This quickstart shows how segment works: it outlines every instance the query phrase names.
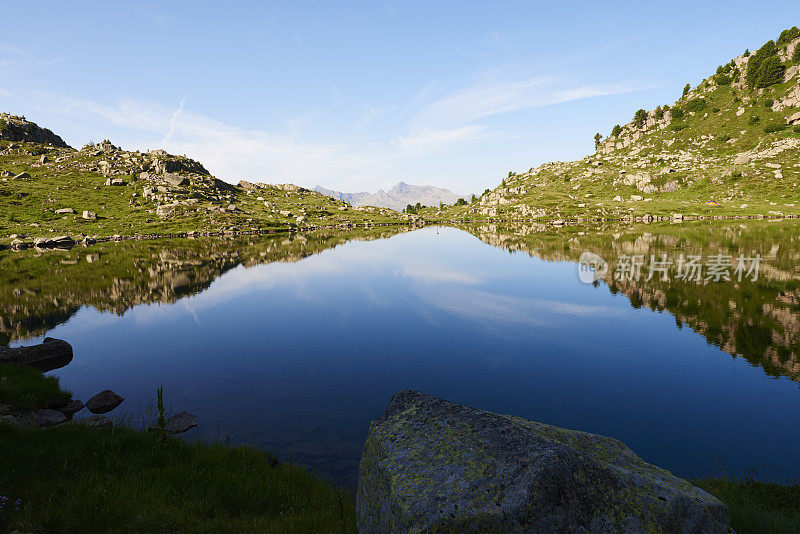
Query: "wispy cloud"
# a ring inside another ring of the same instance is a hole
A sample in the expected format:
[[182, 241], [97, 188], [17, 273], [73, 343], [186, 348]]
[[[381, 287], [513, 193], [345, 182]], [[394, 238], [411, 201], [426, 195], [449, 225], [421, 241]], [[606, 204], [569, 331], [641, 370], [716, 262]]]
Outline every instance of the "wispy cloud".
[[472, 142], [483, 139], [486, 139], [489, 135], [485, 126], [477, 125], [467, 125], [461, 127], [449, 129], [435, 129], [425, 128], [413, 134], [395, 138], [392, 142], [401, 148], [420, 152], [438, 152], [449, 146], [458, 145], [468, 142]]
[[185, 94], [176, 110], [171, 116], [169, 129], [167, 133], [161, 141], [161, 145], [163, 146], [169, 143], [175, 131], [177, 123], [183, 110], [186, 98]]
[[585, 84], [570, 86], [567, 80], [553, 76], [531, 76], [520, 79], [514, 76], [509, 76], [508, 69], [498, 69], [492, 73], [483, 81], [472, 86], [455, 92], [421, 108], [413, 119], [417, 123], [456, 124], [470, 123], [483, 118], [509, 112], [547, 106], [575, 100], [626, 93], [642, 89], [643, 85], [626, 81], [601, 84]]
[[166, 13], [157, 13], [149, 10], [139, 9], [138, 14], [146, 18], [162, 28], [166, 28], [168, 25], [168, 19]]
[[324, 180], [349, 184], [369, 183], [380, 178], [382, 173], [391, 172], [393, 168], [385, 153], [358, 146], [341, 143], [316, 143], [295, 135], [288, 126], [282, 130], [268, 131], [243, 129], [203, 115], [187, 111], [182, 103], [177, 110], [171, 110], [162, 105], [123, 97], [114, 106], [68, 96], [37, 91], [27, 99], [28, 104], [44, 112], [97, 125], [97, 129], [103, 131], [109, 124], [125, 129], [119, 142], [127, 147], [145, 149], [154, 147], [141, 145], [161, 139], [161, 147], [173, 153], [186, 154], [201, 161], [217, 176], [233, 181], [243, 178], [282, 182], [296, 182], [308, 185]]
[[49, 66], [57, 63], [61, 61], [60, 59], [48, 58], [38, 58], [26, 51], [25, 49], [15, 46], [0, 44], [0, 71], [4, 71], [20, 70], [34, 67]]

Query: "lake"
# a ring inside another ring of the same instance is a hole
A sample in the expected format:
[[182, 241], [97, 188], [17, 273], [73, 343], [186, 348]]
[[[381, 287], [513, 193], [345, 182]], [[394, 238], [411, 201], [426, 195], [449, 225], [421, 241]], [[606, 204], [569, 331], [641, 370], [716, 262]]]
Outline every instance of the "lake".
[[[411, 388], [474, 407], [619, 438], [648, 461], [684, 477], [720, 473], [786, 482], [800, 475], [800, 224], [787, 222], [737, 222], [583, 229], [528, 226], [382, 228], [347, 234], [332, 232], [223, 239], [120, 242], [62, 251], [0, 253], [0, 331], [14, 345], [34, 344], [46, 336], [64, 339], [74, 346], [74, 361], [53, 373], [82, 401], [108, 387], [127, 399], [112, 415], [138, 423], [150, 419], [157, 386], [163, 385], [167, 406], [197, 415], [201, 424], [184, 439], [221, 440], [263, 447], [352, 489], [356, 485], [358, 460], [368, 426], [398, 389]], [[608, 271], [591, 284], [581, 280], [578, 263], [584, 251], [605, 259]], [[705, 269], [700, 279], [678, 279], [680, 264], [694, 256]], [[639, 256], [644, 262], [638, 280], [624, 266]], [[722, 264], [729, 270], [718, 280], [712, 275]], [[647, 281], [653, 259], [662, 267]], [[739, 255], [747, 262], [737, 271]]]

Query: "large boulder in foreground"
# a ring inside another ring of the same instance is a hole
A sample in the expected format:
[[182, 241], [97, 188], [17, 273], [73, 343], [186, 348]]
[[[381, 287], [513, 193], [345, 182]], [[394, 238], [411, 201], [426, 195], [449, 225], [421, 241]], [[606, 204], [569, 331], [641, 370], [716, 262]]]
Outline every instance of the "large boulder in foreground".
[[609, 437], [564, 429], [509, 416], [480, 411], [406, 389], [394, 395], [385, 413], [371, 423], [360, 464], [356, 507], [359, 532], [673, 532], [729, 532], [729, 515], [724, 503], [665, 470], [646, 463], [622, 443]]
[[45, 338], [41, 344], [30, 346], [12, 348], [3, 346], [0, 346], [0, 363], [6, 363], [14, 365], [25, 365], [33, 367], [45, 372], [60, 368], [70, 363], [73, 358], [73, 350], [71, 346], [68, 342], [52, 338]]

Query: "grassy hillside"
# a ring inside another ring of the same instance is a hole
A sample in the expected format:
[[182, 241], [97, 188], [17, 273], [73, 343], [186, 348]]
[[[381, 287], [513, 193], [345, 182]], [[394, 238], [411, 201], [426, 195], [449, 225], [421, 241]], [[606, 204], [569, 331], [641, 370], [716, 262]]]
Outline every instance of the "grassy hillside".
[[[169, 234], [189, 232], [259, 231], [338, 226], [347, 227], [406, 222], [407, 217], [385, 208], [351, 207], [342, 202], [290, 184], [279, 185], [255, 184], [243, 181], [234, 186], [211, 176], [200, 163], [184, 157], [170, 155], [160, 150], [143, 153], [120, 150], [109, 142], [87, 145], [81, 151], [40, 141], [54, 135], [19, 116], [0, 114], [0, 150], [0, 238], [14, 234], [27, 238], [81, 233], [90, 236]], [[10, 130], [9, 124], [18, 124], [17, 130]]]
[[504, 220], [637, 218], [685, 216], [800, 216], [800, 107], [800, 30], [793, 28], [782, 33], [777, 42], [770, 41], [757, 52], [748, 52], [719, 67], [716, 73], [694, 88], [688, 87], [676, 102], [649, 111], [638, 110], [629, 124], [615, 126], [606, 139], [598, 133], [596, 153], [577, 161], [548, 163], [521, 173], [511, 172], [495, 190], [486, 192], [474, 202], [441, 210], [430, 208], [421, 212], [430, 219], [500, 219]]

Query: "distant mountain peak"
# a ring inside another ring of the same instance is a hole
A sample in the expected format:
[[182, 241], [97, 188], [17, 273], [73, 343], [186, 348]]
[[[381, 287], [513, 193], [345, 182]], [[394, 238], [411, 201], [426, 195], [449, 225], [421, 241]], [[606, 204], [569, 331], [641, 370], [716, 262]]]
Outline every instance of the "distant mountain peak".
[[346, 193], [332, 190], [316, 185], [315, 190], [328, 196], [345, 201], [355, 206], [366, 206], [387, 207], [399, 211], [403, 210], [407, 205], [419, 203], [428, 206], [437, 206], [441, 203], [448, 204], [453, 204], [460, 198], [468, 198], [464, 195], [459, 195], [447, 189], [429, 185], [417, 186], [401, 181], [387, 191], [380, 189], [375, 193], [364, 192], [354, 193]]

